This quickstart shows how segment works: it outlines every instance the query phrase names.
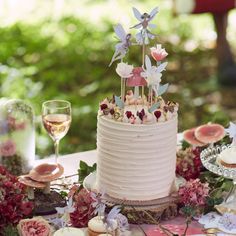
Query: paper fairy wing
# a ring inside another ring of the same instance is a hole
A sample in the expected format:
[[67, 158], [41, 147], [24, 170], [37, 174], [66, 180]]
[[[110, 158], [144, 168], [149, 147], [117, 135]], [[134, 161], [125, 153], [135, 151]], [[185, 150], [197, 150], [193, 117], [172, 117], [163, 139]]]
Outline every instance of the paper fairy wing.
[[136, 16], [136, 19], [140, 21], [141, 23], [143, 19], [142, 18], [142, 14], [134, 7], [132, 8], [135, 18]]
[[159, 10], [157, 6], [156, 8], [155, 8], [151, 11], [149, 15], [150, 15], [149, 21], [150, 21], [155, 17]]
[[71, 196], [68, 201], [68, 205], [66, 211], [67, 213], [71, 213], [75, 211], [75, 208], [73, 204], [73, 199]]
[[124, 41], [126, 41], [126, 37], [127, 35], [122, 25], [121, 24], [117, 24], [114, 28], [114, 30], [119, 39], [123, 42]]
[[150, 71], [152, 67], [150, 58], [146, 55], [145, 58], [145, 62], [146, 70], [149, 71]]
[[65, 211], [65, 207], [57, 207], [55, 208], [57, 212], [57, 213], [63, 215], [64, 214], [66, 210]]
[[165, 62], [161, 64], [157, 67], [157, 73], [161, 73], [164, 69], [165, 70], [166, 67], [168, 63], [169, 62]]

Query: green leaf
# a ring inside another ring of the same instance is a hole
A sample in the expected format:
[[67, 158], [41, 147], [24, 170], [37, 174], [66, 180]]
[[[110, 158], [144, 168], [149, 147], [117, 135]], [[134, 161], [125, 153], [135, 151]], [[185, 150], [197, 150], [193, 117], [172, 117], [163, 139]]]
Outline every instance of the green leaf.
[[80, 161], [80, 170], [87, 170], [88, 166], [86, 162], [82, 161]]
[[156, 102], [158, 103], [153, 104], [153, 105], [147, 110], [151, 113], [160, 107], [160, 102]]
[[124, 107], [124, 102], [119, 98], [121, 97], [115, 96], [115, 103], [119, 108], [123, 109]]
[[167, 84], [161, 85], [160, 84], [159, 88], [157, 93], [159, 97], [160, 96], [166, 92], [169, 86], [168, 82]]
[[210, 194], [211, 197], [214, 198], [218, 198], [222, 197], [223, 190], [221, 189], [223, 188], [215, 188]]
[[12, 225], [8, 224], [10, 225], [7, 225], [7, 226], [3, 228], [3, 232], [1, 232], [3, 236], [18, 236], [18, 233], [17, 228]]
[[222, 185], [221, 187], [223, 191], [229, 192], [233, 186], [233, 185], [232, 181], [229, 180], [225, 180]]
[[88, 164], [83, 161], [80, 161], [80, 168], [78, 169], [79, 183], [82, 184], [85, 178], [91, 173], [95, 171], [97, 167], [96, 163], [93, 164], [93, 166], [86, 165]]

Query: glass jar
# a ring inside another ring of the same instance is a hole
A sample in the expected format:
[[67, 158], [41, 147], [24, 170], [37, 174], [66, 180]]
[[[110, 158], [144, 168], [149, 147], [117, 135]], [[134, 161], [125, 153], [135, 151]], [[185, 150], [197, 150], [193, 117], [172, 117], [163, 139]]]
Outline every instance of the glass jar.
[[6, 167], [12, 174], [16, 175], [20, 175], [28, 173], [32, 166], [35, 158], [35, 140], [34, 117], [34, 113], [32, 107], [26, 104], [24, 101], [16, 99], [10, 99], [2, 98], [0, 101], [0, 164]]

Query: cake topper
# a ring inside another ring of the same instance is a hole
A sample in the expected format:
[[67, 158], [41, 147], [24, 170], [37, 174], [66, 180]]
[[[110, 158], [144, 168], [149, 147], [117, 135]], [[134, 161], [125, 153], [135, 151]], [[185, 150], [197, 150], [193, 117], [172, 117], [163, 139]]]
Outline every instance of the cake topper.
[[[154, 91], [156, 96], [160, 96], [159, 95], [158, 93], [162, 75], [162, 73], [160, 72], [164, 71], [168, 63], [167, 62], [163, 63], [158, 66], [152, 66], [150, 58], [146, 55], [145, 58], [145, 68], [143, 67], [144, 72], [141, 73], [142, 76], [146, 79], [149, 90], [149, 96], [148, 96], [150, 100], [150, 106], [154, 105], [152, 100], [153, 98], [153, 94], [152, 92]], [[163, 93], [163, 90], [162, 91]]]
[[[115, 51], [109, 66], [115, 61], [120, 61], [117, 63], [116, 72], [120, 77], [121, 83], [120, 96], [113, 96], [113, 99], [106, 99], [100, 103], [100, 108], [99, 113], [117, 121], [119, 121], [134, 124], [150, 124], [156, 122], [162, 122], [171, 119], [177, 115], [178, 107], [178, 103], [166, 103], [161, 97], [167, 90], [169, 85], [167, 84], [161, 85], [162, 73], [167, 67], [168, 63], [164, 61], [168, 54], [161, 44], [157, 44], [148, 50], [146, 48], [151, 39], [153, 39], [157, 36], [149, 30], [157, 26], [151, 23], [158, 12], [158, 7], [156, 7], [149, 13], [142, 13], [133, 6], [133, 12], [135, 17], [139, 22], [129, 29], [138, 29], [137, 37], [132, 37], [131, 33], [127, 33], [121, 24], [117, 24], [114, 29], [119, 41], [115, 46]], [[136, 65], [128, 64], [124, 59], [131, 45], [140, 45], [142, 49], [141, 65]], [[126, 86], [132, 88], [126, 92]], [[132, 40], [136, 38], [136, 43]], [[155, 63], [152, 62], [154, 59]]]
[[141, 14], [135, 7], [133, 7], [133, 11], [134, 15], [138, 21], [140, 21], [141, 22], [137, 24], [130, 28], [142, 29], [136, 35], [136, 39], [137, 43], [141, 45], [145, 44], [149, 44], [149, 38], [152, 39], [154, 39], [156, 35], [152, 34], [148, 28], [154, 28], [157, 26], [154, 24], [150, 24], [150, 23], [154, 18], [158, 12], [158, 7], [154, 8], [150, 13], [151, 14], [145, 13]]
[[229, 137], [233, 139], [232, 141], [232, 145], [235, 146], [236, 146], [236, 124], [235, 124], [232, 122], [230, 122], [230, 124], [228, 128], [224, 130], [229, 134]]
[[117, 24], [114, 28], [114, 30], [119, 40], [119, 41], [115, 46], [115, 52], [109, 65], [110, 66], [111, 66], [113, 62], [120, 59], [121, 60], [123, 59], [128, 51], [128, 50], [131, 45], [131, 34], [129, 33], [127, 34], [124, 29], [122, 25], [121, 24]]

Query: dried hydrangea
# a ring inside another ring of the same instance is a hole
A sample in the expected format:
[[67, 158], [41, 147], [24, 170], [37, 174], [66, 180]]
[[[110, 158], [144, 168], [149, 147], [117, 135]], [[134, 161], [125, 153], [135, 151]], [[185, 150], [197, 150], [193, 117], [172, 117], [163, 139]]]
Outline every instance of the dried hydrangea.
[[79, 186], [77, 186], [72, 188], [73, 196], [73, 205], [75, 209], [74, 212], [70, 213], [70, 219], [72, 226], [77, 227], [87, 227], [88, 222], [94, 215], [94, 209], [92, 205], [93, 201], [94, 201], [88, 191], [84, 189], [79, 190]]
[[2, 166], [0, 166], [0, 232], [1, 232], [3, 228], [9, 225], [17, 225], [20, 220], [28, 216], [32, 213], [33, 207], [33, 203], [28, 200], [27, 195], [25, 190], [25, 186], [18, 182], [17, 177], [12, 175]]
[[180, 187], [178, 193], [178, 194], [180, 198], [180, 203], [186, 206], [190, 206], [197, 207], [203, 206], [206, 204], [206, 200], [209, 195], [209, 191], [210, 189], [208, 183], [203, 183], [198, 179], [193, 180], [187, 181], [185, 185]]

